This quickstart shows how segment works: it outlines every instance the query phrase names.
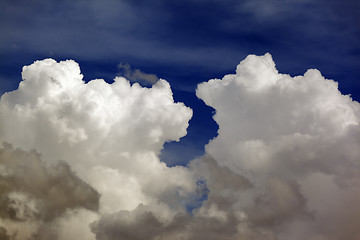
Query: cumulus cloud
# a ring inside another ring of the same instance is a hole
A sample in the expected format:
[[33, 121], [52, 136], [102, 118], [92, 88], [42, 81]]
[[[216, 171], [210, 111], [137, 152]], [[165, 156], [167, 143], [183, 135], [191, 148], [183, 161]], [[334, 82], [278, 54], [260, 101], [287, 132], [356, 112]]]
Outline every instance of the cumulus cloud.
[[[293, 77], [278, 72], [270, 54], [262, 56], [250, 55], [238, 65], [235, 73], [199, 84], [195, 94], [216, 111], [214, 118], [219, 126], [218, 135], [206, 145], [206, 155], [194, 160], [186, 167], [177, 166], [170, 168], [160, 161], [158, 155], [166, 141], [177, 141], [185, 134], [192, 111], [181, 103], [174, 102], [169, 84], [164, 80], [159, 80], [150, 88], [143, 88], [137, 83], [132, 84], [124, 78], [118, 76], [111, 85], [99, 79], [84, 83], [78, 65], [73, 61], [56, 62], [50, 58], [23, 68], [23, 79], [17, 90], [3, 95], [0, 102], [0, 141], [11, 142], [16, 148], [5, 144], [1, 153], [10, 152], [15, 156], [30, 156], [39, 159], [39, 154], [29, 149], [36, 149], [50, 167], [39, 160], [29, 161], [29, 179], [39, 177], [48, 183], [54, 176], [73, 175], [59, 185], [58, 196], [65, 191], [71, 192], [75, 180], [88, 189], [89, 195], [95, 190], [101, 195], [98, 212], [91, 212], [95, 205], [86, 205], [77, 191], [70, 196], [79, 200], [62, 203], [62, 197], [51, 203], [46, 202], [53, 196], [44, 196], [37, 186], [44, 183], [38, 179], [31, 188], [20, 175], [25, 171], [16, 160], [7, 161], [0, 171], [2, 178], [15, 174], [18, 180], [10, 183], [20, 185], [19, 191], [13, 191], [15, 186], [3, 181], [8, 190], [1, 193], [1, 221], [0, 236], [6, 239], [20, 239], [12, 222], [19, 224], [28, 221], [28, 226], [37, 226], [37, 232], [26, 230], [33, 239], [93, 239], [100, 240], [127, 239], [131, 240], [148, 239], [166, 240], [193, 239], [300, 240], [304, 239], [321, 240], [355, 239], [359, 234], [360, 213], [356, 207], [360, 199], [360, 127], [360, 104], [339, 92], [336, 81], [325, 79], [318, 70], [310, 69], [302, 76]], [[43, 165], [48, 177], [32, 175], [32, 171]], [[67, 210], [82, 206], [82, 210]], [[62, 211], [46, 212], [54, 208]], [[48, 219], [46, 224], [37, 224]], [[38, 205], [45, 206], [38, 211]], [[56, 165], [59, 159], [64, 161]]]
[[169, 221], [160, 221], [153, 212], [144, 206], [140, 206], [131, 212], [119, 212], [104, 216], [99, 221], [92, 224], [92, 229], [96, 234], [96, 240], [112, 240], [119, 239], [119, 237], [130, 240], [155, 239], [164, 240], [187, 239], [191, 240], [200, 239], [231, 239], [231, 237], [236, 230], [236, 226], [232, 224], [231, 220], [228, 221], [214, 217], [202, 216], [194, 216], [184, 213], [180, 213], [176, 215]]
[[[218, 135], [206, 147], [206, 152], [215, 158], [218, 165], [230, 169], [235, 174], [242, 175], [254, 186], [247, 190], [223, 191], [222, 197], [236, 196], [230, 205], [236, 210], [242, 212], [254, 231], [266, 231], [271, 233], [266, 239], [353, 239], [360, 234], [357, 227], [360, 213], [348, 203], [359, 201], [360, 171], [359, 151], [360, 135], [360, 105], [349, 97], [341, 94], [335, 81], [325, 79], [318, 70], [310, 69], [302, 76], [292, 77], [278, 72], [270, 54], [262, 56], [250, 55], [238, 65], [235, 74], [226, 75], [223, 79], [213, 79], [198, 86], [196, 95], [217, 111], [214, 117], [219, 126]], [[210, 195], [219, 191], [211, 191], [212, 185], [209, 185]], [[215, 199], [214, 204], [219, 205]]]
[[[214, 118], [219, 125], [218, 135], [206, 147], [207, 155], [191, 162], [188, 167], [195, 179], [199, 179], [206, 184], [207, 196], [199, 207], [192, 210], [191, 214], [178, 213], [169, 219], [161, 219], [154, 209], [143, 206], [128, 212], [118, 212], [106, 215], [90, 225], [98, 240], [111, 240], [121, 236], [128, 239], [223, 239], [271, 240], [300, 239], [326, 240], [353, 239], [359, 235], [358, 226], [360, 215], [355, 206], [360, 199], [359, 185], [360, 181], [359, 151], [360, 135], [359, 129], [360, 109], [359, 103], [352, 101], [350, 96], [344, 96], [338, 91], [336, 82], [326, 79], [315, 69], [308, 70], [303, 76], [292, 77], [278, 72], [270, 54], [262, 56], [249, 56], [239, 64], [235, 74], [226, 75], [223, 79], [213, 79], [198, 86], [197, 95], [217, 111]], [[134, 229], [143, 229], [141, 233]]]
[[[5, 225], [19, 226], [17, 223], [24, 223], [33, 221], [41, 224], [50, 222], [56, 218], [61, 217], [69, 210], [83, 208], [94, 211], [98, 211], [99, 199], [99, 194], [89, 185], [77, 177], [68, 164], [64, 162], [60, 162], [53, 166], [47, 166], [41, 159], [40, 155], [35, 151], [27, 152], [20, 149], [14, 149], [10, 144], [4, 143], [0, 150], [0, 185], [1, 189], [0, 196], [0, 222]], [[6, 234], [6, 228], [3, 227], [2, 234]], [[15, 229], [14, 234], [22, 229]]]
[[[164, 218], [171, 217], [176, 211], [186, 211], [187, 198], [192, 196], [197, 187], [188, 170], [183, 167], [169, 168], [157, 158], [165, 141], [178, 141], [185, 133], [193, 111], [182, 104], [174, 102], [169, 84], [164, 80], [159, 80], [150, 88], [143, 88], [137, 83], [131, 84], [125, 78], [116, 77], [110, 85], [100, 78], [84, 84], [78, 64], [71, 60], [57, 62], [51, 59], [45, 59], [24, 67], [22, 74], [23, 81], [19, 84], [19, 88], [2, 96], [0, 104], [0, 141], [10, 142], [17, 148], [21, 148], [25, 150], [36, 149], [47, 163], [54, 164], [59, 160], [64, 160], [77, 174], [82, 179], [88, 183], [101, 194], [98, 215], [123, 210], [132, 210], [140, 204], [151, 206]], [[67, 216], [68, 221], [56, 220], [67, 235], [61, 235], [59, 239], [84, 238], [92, 239], [88, 225], [98, 217], [92, 213], [80, 211], [76, 216]], [[62, 171], [68, 171], [64, 164], [57, 167]], [[74, 221], [79, 228], [71, 227]], [[14, 195], [16, 199], [26, 197]], [[55, 195], [50, 196], [57, 199]]]
[[151, 74], [142, 72], [140, 69], [132, 69], [132, 67], [128, 64], [124, 63], [120, 63], [118, 66], [118, 68], [120, 71], [120, 75], [125, 77], [128, 80], [132, 82], [137, 82], [141, 84], [141, 85], [150, 86], [156, 83], [159, 79], [155, 74]]

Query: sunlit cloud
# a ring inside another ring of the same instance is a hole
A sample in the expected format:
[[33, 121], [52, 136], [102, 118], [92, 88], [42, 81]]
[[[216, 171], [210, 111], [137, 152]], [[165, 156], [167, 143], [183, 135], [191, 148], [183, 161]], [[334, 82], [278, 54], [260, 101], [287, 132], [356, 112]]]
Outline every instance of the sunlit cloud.
[[[174, 102], [170, 85], [167, 81], [160, 79], [149, 88], [117, 76], [111, 84], [97, 78], [85, 83], [78, 64], [71, 60], [57, 62], [51, 59], [45, 59], [24, 67], [18, 89], [3, 95], [0, 102], [0, 141], [4, 143], [0, 151], [0, 184], [5, 187], [0, 196], [0, 236], [5, 239], [94, 239], [98, 240], [133, 239], [187, 240], [204, 239], [288, 240], [317, 239], [326, 240], [351, 239], [360, 234], [358, 226], [360, 214], [355, 205], [360, 201], [360, 149], [360, 104], [338, 90], [337, 81], [325, 79], [317, 69], [307, 70], [303, 76], [295, 76], [279, 73], [270, 54], [260, 56], [250, 55], [237, 66], [235, 73], [226, 75], [221, 79], [212, 79], [197, 86], [196, 95], [215, 110], [213, 118], [219, 126], [218, 135], [205, 146], [206, 154], [193, 160], [185, 167], [179, 166], [169, 167], [158, 159], [165, 142], [178, 141], [185, 136], [193, 111], [182, 103]], [[120, 65], [130, 78], [137, 74], [127, 65]]]

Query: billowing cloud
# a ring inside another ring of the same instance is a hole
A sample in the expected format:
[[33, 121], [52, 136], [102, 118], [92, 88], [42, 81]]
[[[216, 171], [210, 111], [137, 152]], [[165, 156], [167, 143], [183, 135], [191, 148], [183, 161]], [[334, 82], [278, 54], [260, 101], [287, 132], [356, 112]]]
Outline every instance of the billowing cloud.
[[[117, 211], [133, 210], [140, 204], [150, 206], [157, 211], [159, 216], [166, 218], [178, 211], [186, 212], [187, 198], [192, 196], [197, 187], [188, 170], [183, 167], [169, 168], [157, 158], [166, 141], [178, 141], [185, 133], [193, 111], [180, 103], [174, 103], [170, 86], [165, 80], [160, 80], [150, 88], [143, 88], [138, 83], [130, 84], [125, 78], [117, 77], [111, 85], [99, 79], [84, 83], [78, 64], [70, 60], [59, 63], [51, 59], [45, 59], [24, 67], [22, 75], [23, 80], [16, 91], [3, 94], [0, 104], [0, 141], [6, 141], [25, 150], [36, 149], [47, 163], [54, 164], [59, 160], [65, 161], [77, 174], [82, 179], [88, 183], [101, 195], [98, 215]], [[80, 212], [77, 216], [67, 216], [67, 221], [57, 220], [57, 224], [68, 235], [58, 235], [60, 239], [89, 238], [94, 236], [84, 234], [91, 233], [88, 225], [97, 218], [94, 213]], [[66, 165], [58, 165], [59, 171], [68, 171]], [[41, 230], [44, 236], [50, 226]], [[26, 198], [15, 194], [13, 199]], [[75, 222], [77, 228], [72, 227]], [[55, 195], [50, 196], [57, 199]]]
[[144, 72], [139, 69], [132, 69], [132, 67], [128, 64], [124, 63], [120, 63], [118, 66], [120, 76], [123, 76], [128, 80], [132, 82], [137, 82], [143, 85], [147, 86], [155, 84], [159, 79], [155, 74], [144, 73]]
[[[226, 199], [233, 199], [226, 211], [240, 211], [246, 220], [252, 227], [252, 231], [269, 232], [268, 236], [260, 239], [352, 239], [360, 235], [359, 226], [360, 213], [353, 203], [360, 201], [360, 157], [360, 127], [360, 104], [339, 92], [336, 82], [324, 78], [318, 70], [310, 69], [302, 76], [292, 77], [278, 72], [270, 54], [262, 56], [250, 55], [237, 66], [236, 74], [225, 75], [223, 79], [214, 79], [198, 85], [197, 96], [217, 111], [214, 117], [219, 126], [218, 135], [206, 147], [206, 152], [215, 158], [218, 165], [246, 178], [253, 186], [245, 191], [240, 188], [232, 191], [212, 191], [212, 185], [208, 186], [210, 191], [209, 200], [212, 194], [219, 195]], [[215, 199], [214, 204], [221, 206]]]
[[[26, 239], [15, 234], [16, 226], [9, 224], [10, 220], [19, 224], [25, 219], [37, 228], [36, 232], [28, 231], [27, 239], [85, 239], [108, 240], [119, 239], [138, 240], [142, 239], [175, 240], [211, 239], [282, 240], [293, 239], [330, 240], [353, 239], [359, 235], [360, 212], [356, 206], [360, 200], [360, 127], [360, 104], [339, 92], [335, 81], [325, 79], [318, 70], [310, 69], [302, 76], [292, 77], [278, 72], [270, 54], [262, 56], [250, 55], [238, 65], [235, 74], [226, 75], [223, 79], [213, 79], [198, 85], [196, 95], [216, 110], [214, 117], [219, 126], [218, 135], [206, 145], [206, 155], [194, 160], [186, 167], [177, 166], [170, 168], [160, 161], [158, 156], [166, 141], [177, 141], [185, 134], [192, 111], [181, 103], [174, 102], [169, 84], [164, 80], [159, 80], [150, 88], [143, 88], [138, 83], [130, 84], [125, 78], [117, 77], [111, 85], [99, 79], [84, 83], [78, 65], [73, 61], [56, 62], [50, 58], [23, 68], [23, 80], [17, 90], [3, 95], [0, 102], [0, 140], [12, 143], [15, 148], [5, 144], [3, 149], [17, 155], [31, 155], [38, 160], [39, 154], [29, 149], [38, 150], [52, 175], [74, 174], [59, 185], [59, 193], [68, 187], [69, 181], [76, 180], [89, 189], [94, 189], [101, 195], [98, 211], [94, 212], [94, 205], [87, 205], [76, 192], [70, 196], [78, 201], [63, 204], [55, 202], [47, 203], [49, 196], [38, 197], [40, 187], [30, 188], [19, 175], [20, 191], [13, 191], [13, 184], [2, 194], [0, 236], [6, 239]], [[24, 171], [13, 159], [0, 169], [3, 177], [9, 176], [9, 166], [14, 166], [12, 172]], [[44, 209], [37, 210], [35, 201], [43, 201]], [[60, 207], [61, 211], [47, 214], [46, 210]], [[31, 170], [41, 166], [42, 161], [31, 164]], [[39, 220], [51, 219], [45, 224], [37, 224]], [[43, 218], [36, 217], [39, 211], [44, 211]]]
[[[14, 149], [11, 145], [4, 143], [0, 150], [0, 225], [3, 225], [9, 229], [13, 228], [12, 235], [17, 234], [21, 235], [22, 228], [18, 226], [30, 222], [36, 222], [37, 227], [34, 228], [34, 234], [42, 225], [50, 222], [59, 217], [65, 216], [67, 211], [82, 208], [94, 211], [98, 211], [99, 201], [99, 194], [89, 185], [77, 177], [68, 164], [64, 162], [60, 162], [53, 166], [49, 166], [45, 165], [40, 156], [36, 151], [26, 152], [20, 149]], [[4, 226], [1, 230], [3, 235], [7, 232]]]
[[[241, 239], [254, 240], [261, 239], [270, 240], [301, 239], [326, 240], [353, 239], [359, 235], [358, 226], [360, 215], [355, 203], [360, 200], [359, 153], [360, 134], [359, 130], [360, 108], [358, 103], [343, 95], [338, 91], [336, 82], [324, 79], [318, 71], [313, 69], [306, 72], [304, 76], [292, 77], [278, 72], [269, 53], [263, 56], [250, 56], [240, 63], [235, 74], [225, 76], [222, 80], [216, 79], [200, 84], [196, 94], [217, 111], [214, 118], [219, 125], [218, 135], [206, 147], [207, 155], [191, 162], [189, 168], [195, 179], [201, 179], [206, 185], [207, 196], [199, 207], [192, 210], [191, 214], [178, 213], [169, 219], [161, 219], [153, 209], [141, 206], [130, 212], [121, 211], [106, 215], [91, 225], [92, 231], [96, 234], [97, 240], [111, 240], [121, 236], [128, 239]], [[136, 229], [144, 230], [139, 233]]]
[[112, 240], [119, 239], [119, 236], [125, 239], [132, 240], [152, 239], [167, 240], [186, 239], [190, 240], [201, 239], [208, 239], [213, 240], [217, 239], [221, 240], [230, 239], [236, 232], [236, 225], [232, 225], [232, 217], [228, 220], [210, 216], [194, 216], [184, 213], [180, 213], [176, 215], [169, 221], [161, 221], [152, 210], [147, 209], [145, 206], [140, 206], [131, 212], [119, 212], [104, 216], [99, 221], [92, 224], [92, 230], [96, 235], [96, 240]]

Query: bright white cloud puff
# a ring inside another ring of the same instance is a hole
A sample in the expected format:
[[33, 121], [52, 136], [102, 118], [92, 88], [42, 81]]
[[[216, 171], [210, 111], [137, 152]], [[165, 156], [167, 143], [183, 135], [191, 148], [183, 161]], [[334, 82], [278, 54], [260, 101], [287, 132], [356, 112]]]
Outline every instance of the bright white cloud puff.
[[[150, 88], [144, 88], [136, 83], [132, 85], [124, 78], [117, 77], [111, 85], [99, 79], [84, 83], [78, 64], [71, 60], [57, 62], [51, 59], [45, 59], [24, 67], [22, 75], [23, 80], [17, 90], [4, 94], [0, 101], [1, 123], [0, 141], [6, 141], [25, 150], [36, 149], [48, 163], [54, 163], [58, 160], [65, 160], [77, 174], [101, 194], [99, 214], [121, 210], [132, 210], [139, 204], [145, 204], [156, 208], [159, 216], [171, 215], [172, 211], [185, 211], [186, 207], [182, 202], [197, 186], [186, 169], [182, 167], [169, 168], [159, 160], [158, 155], [166, 141], [178, 141], [185, 133], [193, 111], [180, 103], [174, 103], [170, 86], [165, 80], [160, 80]], [[93, 219], [92, 215], [84, 224], [83, 228], [90, 232], [88, 225]]]
[[[242, 175], [252, 183], [253, 187], [246, 191], [234, 190], [229, 192], [214, 190], [215, 196], [233, 200], [227, 210], [239, 211], [246, 220], [245, 224], [265, 234], [258, 239], [351, 239], [360, 235], [358, 228], [360, 213], [354, 207], [360, 200], [360, 147], [360, 104], [339, 92], [336, 82], [324, 78], [318, 70], [310, 69], [302, 76], [292, 77], [278, 72], [270, 54], [262, 56], [250, 55], [237, 66], [236, 73], [224, 76], [223, 80], [215, 79], [198, 85], [197, 94], [205, 103], [216, 110], [214, 117], [219, 126], [218, 136], [209, 142], [206, 148], [207, 153], [214, 157], [220, 166], [231, 169], [232, 173]], [[244, 228], [244, 222], [239, 220], [238, 225]]]
[[[169, 84], [164, 80], [159, 80], [150, 88], [144, 88], [136, 83], [132, 85], [124, 78], [117, 77], [112, 84], [97, 79], [84, 84], [78, 65], [73, 61], [56, 62], [50, 58], [23, 68], [23, 79], [17, 90], [3, 95], [0, 104], [0, 139], [26, 150], [35, 148], [47, 164], [53, 164], [58, 160], [65, 160], [81, 179], [89, 184], [100, 194], [99, 210], [91, 212], [84, 202], [77, 211], [71, 210], [56, 216], [42, 225], [34, 224], [16, 234], [18, 223], [1, 216], [0, 226], [0, 236], [6, 239], [18, 239], [19, 235], [39, 239], [55, 238], [62, 239], [86, 239], [109, 240], [122, 238], [134, 240], [143, 239], [190, 240], [194, 239], [299, 240], [305, 239], [318, 240], [354, 239], [359, 233], [360, 213], [356, 207], [360, 199], [360, 127], [360, 104], [339, 93], [336, 82], [324, 78], [318, 70], [310, 69], [302, 76], [292, 77], [278, 72], [270, 54], [262, 56], [250, 55], [238, 65], [235, 73], [199, 84], [196, 93], [205, 103], [216, 110], [214, 117], [219, 126], [218, 135], [206, 145], [206, 155], [191, 162], [188, 167], [178, 167], [169, 168], [159, 160], [159, 153], [166, 141], [177, 141], [185, 134], [192, 111], [181, 103], [174, 103]], [[15, 203], [27, 197], [26, 190], [9, 196]], [[198, 205], [190, 213], [185, 208]], [[0, 173], [6, 172], [2, 163]]]

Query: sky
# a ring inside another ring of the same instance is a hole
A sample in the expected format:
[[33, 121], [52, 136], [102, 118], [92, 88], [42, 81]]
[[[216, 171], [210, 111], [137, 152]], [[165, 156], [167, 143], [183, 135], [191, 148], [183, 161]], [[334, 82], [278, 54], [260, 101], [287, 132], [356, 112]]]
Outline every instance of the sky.
[[0, 0], [0, 179], [0, 239], [87, 239], [91, 240], [134, 239], [261, 239], [270, 240], [295, 239], [329, 240], [354, 239], [360, 235], [360, 213], [357, 204], [360, 200], [360, 104], [360, 2], [333, 0], [242, 0], [192, 0], [174, 1], [164, 0], [48, 1]]

